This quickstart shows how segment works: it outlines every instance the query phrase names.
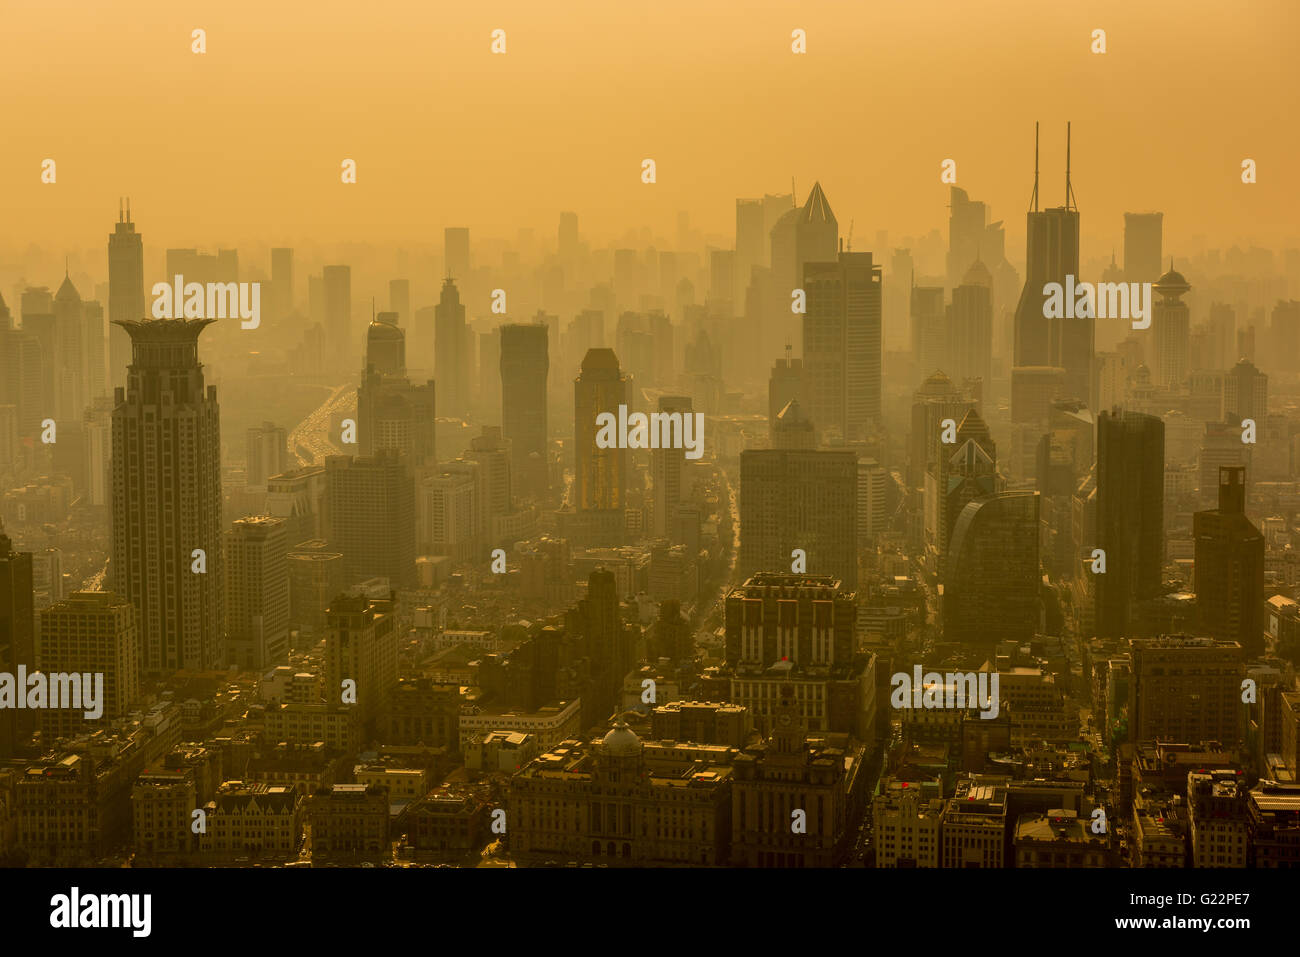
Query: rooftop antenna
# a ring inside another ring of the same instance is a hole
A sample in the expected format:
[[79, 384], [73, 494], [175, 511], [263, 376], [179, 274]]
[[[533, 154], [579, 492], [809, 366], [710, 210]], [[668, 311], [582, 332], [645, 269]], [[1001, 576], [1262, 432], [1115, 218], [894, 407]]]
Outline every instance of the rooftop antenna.
[[1039, 169], [1039, 123], [1035, 122], [1035, 165], [1033, 194], [1031, 200], [1031, 211], [1038, 212], [1038, 191]]
[[127, 221], [130, 222], [131, 221], [130, 202], [129, 196], [126, 199], [126, 213]]
[[124, 222], [123, 205], [123, 198], [119, 196], [119, 222]]
[[797, 193], [795, 189], [795, 178], [792, 174], [792, 201], [795, 206], [797, 206]]
[[1071, 141], [1071, 124], [1067, 121], [1067, 158], [1066, 181], [1066, 196], [1065, 205], [1068, 210], [1077, 210], [1077, 203], [1075, 200], [1071, 184], [1070, 169]]
[[849, 230], [847, 242], [847, 251], [850, 252], [852, 251], [852, 246], [851, 244], [852, 240], [853, 228], [855, 220], [851, 218], [850, 228]]

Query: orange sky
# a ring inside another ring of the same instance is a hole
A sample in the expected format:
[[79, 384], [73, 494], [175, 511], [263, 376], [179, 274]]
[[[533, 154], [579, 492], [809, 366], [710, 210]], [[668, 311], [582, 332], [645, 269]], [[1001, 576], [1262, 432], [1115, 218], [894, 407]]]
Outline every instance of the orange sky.
[[[1033, 121], [1044, 122], [1042, 201], [1062, 202], [1065, 120], [1074, 123], [1074, 183], [1086, 236], [1118, 236], [1124, 210], [1164, 210], [1167, 248], [1201, 234], [1211, 246], [1239, 240], [1281, 245], [1300, 233], [1298, 74], [1293, 55], [1300, 10], [1295, 0], [1125, 0], [1082, 2], [934, 0], [781, 2], [693, 0], [446, 3], [430, 0], [279, 2], [5, 0], [0, 12], [0, 218], [4, 248], [103, 246], [120, 194], [129, 194], [148, 246], [365, 241], [440, 242], [442, 226], [468, 224], [477, 235], [513, 236], [524, 225], [552, 240], [561, 208], [578, 211], [584, 236], [603, 243], [642, 223], [671, 238], [679, 209], [690, 209], [694, 227], [730, 236], [736, 198], [823, 183], [844, 233], [851, 218], [866, 247], [879, 229], [918, 234], [947, 224], [940, 161], [957, 160], [958, 183], [1008, 221], [1008, 254], [1023, 259], [1023, 214], [1031, 192]], [[47, 156], [58, 161], [58, 184], [40, 184], [40, 163]], [[1258, 185], [1239, 182], [1243, 157], [1259, 162]], [[358, 185], [339, 183], [340, 161], [358, 161]], [[192, 28], [208, 30], [208, 53], [190, 53]], [[639, 182], [644, 157], [657, 159], [658, 184]], [[795, 26], [808, 31], [808, 54], [789, 52]], [[1108, 53], [1089, 53], [1092, 29], [1107, 30]], [[507, 54], [490, 54], [490, 31], [507, 30]]]

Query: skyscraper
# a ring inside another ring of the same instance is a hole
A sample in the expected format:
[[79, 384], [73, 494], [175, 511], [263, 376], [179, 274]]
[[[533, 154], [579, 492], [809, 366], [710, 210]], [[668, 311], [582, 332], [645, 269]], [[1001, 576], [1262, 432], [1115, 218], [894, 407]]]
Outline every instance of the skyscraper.
[[[652, 478], [654, 489], [653, 533], [656, 538], [669, 538], [676, 541], [678, 526], [678, 509], [682, 501], [687, 469], [684, 449], [662, 447], [652, 451]], [[679, 414], [683, 420], [694, 413], [691, 397], [681, 396], [660, 396], [657, 411], [670, 415]]]
[[803, 265], [802, 283], [807, 299], [803, 324], [804, 393], [810, 417], [824, 433], [835, 428], [848, 441], [862, 440], [872, 433], [881, 413], [881, 269], [873, 264], [871, 253], [839, 253], [836, 261], [808, 261]]
[[1154, 337], [1154, 370], [1156, 383], [1168, 389], [1178, 389], [1185, 384], [1189, 370], [1190, 313], [1187, 305], [1180, 298], [1191, 288], [1182, 275], [1174, 270], [1171, 263], [1170, 270], [1162, 276], [1154, 286], [1155, 298], [1153, 305], [1152, 330]]
[[1155, 282], [1160, 273], [1162, 262], [1162, 228], [1163, 213], [1124, 213], [1124, 281], [1129, 282]]
[[[1066, 189], [1063, 206], [1044, 210], [1038, 208], [1037, 132], [1036, 128], [1034, 189], [1027, 218], [1026, 277], [1014, 318], [1014, 366], [1060, 367], [1066, 370], [1065, 390], [1067, 394], [1084, 400], [1088, 399], [1095, 323], [1091, 318], [1056, 319], [1044, 317], [1044, 285], [1050, 281], [1066, 285], [1068, 275], [1079, 278], [1079, 212], [1075, 206], [1070, 180], [1068, 134], [1067, 151]], [[1013, 398], [1013, 420], [1017, 412]]]
[[[28, 552], [16, 552], [10, 539], [0, 527], [0, 671], [15, 675], [19, 665], [25, 665], [29, 671], [36, 668], [34, 601], [32, 555]], [[33, 711], [0, 708], [0, 759], [8, 758], [33, 727]]]
[[290, 546], [285, 519], [266, 516], [249, 516], [235, 521], [225, 535], [227, 657], [230, 663], [246, 670], [265, 670], [288, 661], [289, 645], [290, 601], [288, 553]]
[[165, 674], [182, 668], [200, 670], [223, 666], [222, 618], [224, 581], [221, 542], [221, 509], [222, 501], [219, 410], [215, 386], [205, 386], [197, 339], [212, 319], [119, 321], [131, 338], [133, 352], [125, 388], [116, 388], [112, 424], [112, 589], [135, 605], [145, 674]]
[[328, 354], [332, 356], [332, 362], [335, 368], [344, 368], [355, 347], [352, 330], [351, 307], [351, 276], [350, 265], [328, 265], [323, 269], [324, 327]]
[[964, 506], [953, 525], [944, 572], [942, 615], [945, 640], [967, 644], [990, 645], [1003, 641], [1029, 641], [1040, 628], [1041, 616], [1039, 550], [1039, 492], [1015, 491], [975, 499]]
[[124, 321], [138, 321], [148, 317], [144, 288], [142, 238], [136, 231], [130, 215], [128, 202], [125, 211], [119, 209], [119, 220], [108, 240], [109, 296], [108, 309], [110, 322], [108, 351], [109, 367], [108, 385], [113, 389], [126, 384], [126, 367], [131, 359], [131, 339], [120, 323]]
[[326, 457], [327, 505], [331, 530], [329, 542], [344, 555], [344, 577], [349, 586], [373, 577], [387, 577], [394, 588], [406, 588], [415, 581], [416, 534], [415, 487], [411, 474], [394, 449], [381, 449], [370, 457], [330, 456]]
[[1195, 542], [1195, 588], [1201, 624], [1206, 633], [1223, 641], [1236, 641], [1247, 655], [1256, 655], [1263, 651], [1265, 542], [1263, 536], [1245, 514], [1245, 468], [1238, 466], [1219, 468], [1219, 505], [1217, 509], [1195, 512], [1193, 518], [1193, 534]]
[[294, 292], [293, 249], [284, 247], [271, 248], [271, 301], [272, 313], [275, 318], [286, 318], [294, 309]]
[[949, 314], [949, 367], [945, 369], [956, 383], [980, 378], [986, 391], [992, 384], [993, 327], [993, 277], [982, 261], [977, 258], [953, 290]]
[[516, 490], [541, 502], [548, 496], [547, 385], [549, 362], [547, 325], [540, 323], [505, 324], [500, 327], [500, 368], [502, 395], [502, 434], [511, 443], [513, 481]]
[[1260, 423], [1268, 412], [1268, 376], [1260, 371], [1250, 360], [1242, 358], [1228, 371], [1224, 378], [1223, 413], [1227, 421], [1253, 419]]
[[[40, 612], [40, 667], [47, 673], [101, 673], [104, 677], [101, 719], [106, 722], [125, 714], [137, 700], [140, 686], [141, 652], [133, 604], [109, 591], [78, 591]], [[85, 730], [84, 712], [61, 710], [44, 711], [41, 722], [43, 731], [52, 735], [70, 735]]]
[[[1105, 556], [1105, 572], [1095, 575], [1095, 613], [1097, 634], [1102, 637], [1128, 637], [1137, 619], [1137, 603], [1158, 597], [1162, 580], [1163, 551], [1164, 423], [1154, 416], [1116, 409], [1097, 416], [1097, 543]], [[1084, 543], [1085, 554], [1093, 551]]]
[[412, 319], [410, 299], [410, 283], [408, 279], [391, 279], [389, 283], [389, 311], [396, 314], [395, 325], [410, 328]]
[[620, 369], [618, 358], [611, 348], [590, 349], [583, 360], [581, 373], [575, 380], [575, 477], [573, 489], [573, 506], [579, 512], [600, 513], [611, 534], [621, 535], [628, 482], [628, 450], [620, 447], [602, 448], [597, 445], [597, 416], [602, 413], [618, 414], [619, 406], [629, 404], [629, 379]]
[[784, 358], [775, 361], [769, 377], [768, 402], [769, 437], [774, 432], [779, 414], [793, 400], [803, 400], [803, 359], [791, 359], [791, 347], [787, 344]]
[[453, 277], [448, 276], [444, 281], [435, 314], [435, 340], [434, 344], [435, 378], [441, 414], [453, 417], [465, 415], [468, 403], [468, 384], [470, 351], [465, 307], [461, 302]]
[[265, 487], [269, 478], [281, 474], [289, 467], [286, 430], [270, 422], [263, 422], [261, 426], [248, 429], [246, 433], [246, 472], [245, 485], [252, 487]]
[[739, 502], [740, 546], [737, 574], [743, 578], [761, 572], [786, 572], [792, 569], [795, 548], [803, 551], [808, 575], [830, 575], [842, 581], [847, 589], [857, 589], [858, 465], [856, 452], [833, 450], [751, 449], [742, 452]]
[[396, 313], [383, 312], [369, 323], [367, 330], [365, 365], [358, 393], [358, 436], [361, 455], [368, 456], [382, 449], [391, 449], [409, 458], [412, 469], [434, 464], [436, 449], [435, 385], [431, 380], [420, 386], [412, 384], [406, 373], [405, 332], [395, 324]]
[[927, 471], [925, 490], [925, 529], [935, 561], [935, 572], [941, 580], [952, 531], [961, 512], [969, 502], [1000, 492], [996, 448], [989, 428], [974, 408], [966, 412], [956, 429], [955, 444], [939, 444], [937, 458]]
[[56, 353], [55, 364], [57, 417], [64, 422], [79, 422], [86, 406], [86, 377], [82, 299], [66, 274], [53, 302], [56, 330]]

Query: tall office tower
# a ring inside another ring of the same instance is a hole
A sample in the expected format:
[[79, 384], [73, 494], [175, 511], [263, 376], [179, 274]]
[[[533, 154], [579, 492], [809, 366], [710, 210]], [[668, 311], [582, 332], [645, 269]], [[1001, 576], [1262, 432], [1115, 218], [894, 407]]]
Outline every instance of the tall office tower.
[[351, 274], [350, 265], [330, 265], [323, 268], [323, 293], [324, 327], [328, 353], [332, 356], [331, 363], [334, 368], [345, 368], [355, 348], [352, 325]]
[[460, 278], [467, 285], [470, 278], [470, 233], [468, 227], [446, 227], [444, 231], [444, 270], [447, 277], [453, 280]]
[[1137, 603], [1159, 597], [1162, 579], [1163, 552], [1164, 424], [1158, 417], [1117, 409], [1100, 413], [1097, 420], [1097, 536], [1095, 547], [1104, 551], [1106, 572], [1095, 577], [1095, 616], [1097, 636], [1111, 638], [1128, 637], [1137, 620]]
[[45, 315], [53, 316], [54, 296], [47, 287], [33, 287], [27, 286], [22, 292], [20, 302], [20, 313], [25, 327], [29, 317]]
[[370, 457], [330, 456], [326, 458], [327, 505], [330, 527], [329, 542], [344, 555], [344, 576], [349, 585], [374, 577], [387, 577], [394, 588], [406, 588], [415, 584], [415, 529], [416, 525], [415, 486], [411, 473], [395, 450], [381, 449]]
[[[1044, 316], [1044, 285], [1055, 282], [1065, 285], [1070, 274], [1079, 280], [1079, 212], [1075, 206], [1070, 180], [1068, 134], [1065, 206], [1039, 211], [1038, 204], [1037, 131], [1036, 127], [1034, 188], [1027, 220], [1026, 277], [1014, 318], [1014, 367], [1057, 367], [1065, 369], [1065, 390], [1068, 395], [1086, 400], [1088, 396], [1093, 348], [1094, 319], [1049, 319]], [[1012, 420], [1018, 420], [1013, 396]]]
[[1254, 656], [1264, 651], [1264, 578], [1265, 544], [1263, 536], [1245, 514], [1245, 468], [1238, 466], [1219, 469], [1219, 504], [1217, 509], [1193, 513], [1193, 532], [1195, 547], [1195, 588], [1201, 625], [1206, 633], [1222, 641], [1236, 641], [1247, 655]]
[[67, 275], [56, 294], [53, 304], [56, 328], [56, 406], [58, 418], [64, 421], [79, 422], [86, 405], [84, 330], [81, 298]]
[[288, 662], [289, 648], [290, 599], [288, 555], [290, 546], [286, 520], [267, 516], [251, 516], [235, 520], [225, 535], [227, 660], [241, 669], [262, 671]]
[[433, 473], [423, 477], [417, 487], [417, 548], [421, 553], [447, 556], [455, 563], [470, 562], [484, 553], [480, 531], [484, 526], [480, 496], [481, 481], [476, 463], [456, 461], [439, 465]]
[[289, 467], [286, 430], [270, 422], [263, 422], [261, 426], [248, 429], [246, 433], [246, 485], [252, 487], [265, 487], [269, 478], [285, 472]]
[[549, 362], [547, 325], [539, 323], [512, 324], [500, 326], [500, 364], [503, 434], [511, 445], [513, 479], [517, 491], [542, 503], [548, 498], [547, 385]]
[[318, 324], [324, 327], [326, 319], [324, 274], [318, 276], [308, 275], [308, 312], [310, 321], [314, 324]]
[[410, 327], [412, 320], [410, 294], [410, 281], [406, 279], [394, 279], [389, 281], [389, 311], [395, 315], [394, 325]]
[[271, 257], [270, 308], [272, 316], [276, 319], [282, 319], [290, 315], [294, 309], [294, 285], [293, 248], [278, 247], [271, 249]]
[[483, 426], [481, 434], [472, 439], [470, 448], [463, 456], [478, 465], [480, 478], [483, 488], [480, 505], [483, 523], [480, 533], [490, 537], [494, 548], [497, 542], [493, 526], [494, 521], [513, 512], [511, 461], [512, 453], [510, 442], [502, 437], [502, 428], [493, 426]]
[[432, 380], [421, 386], [413, 385], [406, 375], [405, 333], [395, 324], [396, 313], [383, 312], [370, 322], [367, 329], [365, 366], [358, 392], [359, 449], [364, 457], [383, 449], [390, 449], [408, 458], [410, 465], [418, 476], [418, 469], [434, 464], [436, 448], [435, 386]]
[[561, 262], [566, 265], [573, 265], [578, 258], [579, 250], [578, 216], [573, 212], [561, 212], [557, 238], [557, 250]]
[[[1270, 368], [1285, 372], [1294, 372], [1300, 369], [1300, 301], [1295, 300], [1285, 301], [1280, 300], [1274, 305], [1270, 318], [1268, 337], [1272, 347], [1271, 363]], [[1250, 349], [1242, 348], [1238, 350], [1241, 355], [1254, 359], [1252, 342]], [[24, 316], [27, 311], [24, 304]]]
[[1240, 721], [1244, 650], [1235, 642], [1180, 635], [1133, 639], [1130, 644], [1129, 741], [1216, 742], [1232, 750], [1243, 737]]
[[[141, 650], [134, 606], [123, 597], [107, 591], [75, 591], [67, 598], [52, 605], [40, 613], [40, 668], [46, 673], [103, 674], [102, 721], [106, 723], [127, 713], [136, 702], [140, 692]], [[43, 730], [52, 735], [72, 735], [83, 729], [86, 723], [83, 710], [50, 710], [42, 715]]]
[[105, 349], [106, 345], [103, 307], [98, 301], [84, 301], [82, 305], [82, 336], [85, 365], [85, 401], [88, 407], [95, 399], [106, 396], [106, 370]]
[[889, 489], [891, 482], [890, 472], [872, 458], [860, 458], [858, 464], [858, 535], [859, 549], [872, 547], [875, 536], [885, 531], [888, 521]]
[[1124, 213], [1124, 278], [1126, 282], [1155, 282], [1160, 275], [1162, 263], [1162, 227], [1163, 213]]
[[769, 437], [775, 431], [777, 418], [783, 409], [793, 400], [803, 401], [805, 397], [803, 386], [803, 359], [791, 359], [791, 347], [787, 344], [784, 358], [775, 360], [769, 379], [768, 404]]
[[986, 390], [992, 385], [993, 329], [993, 277], [981, 260], [976, 259], [953, 290], [948, 323], [951, 337], [949, 345], [949, 366], [946, 370], [955, 381], [981, 379]]
[[1183, 277], [1170, 266], [1170, 270], [1158, 279], [1154, 287], [1156, 297], [1153, 304], [1152, 329], [1154, 336], [1154, 370], [1156, 383], [1166, 388], [1177, 389], [1184, 385], [1189, 371], [1190, 314], [1187, 304], [1182, 302], [1180, 297], [1191, 288]]
[[768, 234], [765, 228], [764, 203], [761, 199], [738, 199], [736, 201], [735, 254], [734, 264], [735, 276], [733, 300], [738, 310], [752, 279], [754, 269], [766, 267], [768, 257]]
[[53, 414], [52, 407], [44, 404], [45, 360], [40, 339], [26, 329], [0, 328], [0, 405], [14, 406], [19, 436], [34, 437], [41, 431], [40, 424], [43, 419]]
[[1268, 376], [1258, 370], [1252, 362], [1243, 358], [1230, 369], [1224, 378], [1223, 413], [1226, 421], [1237, 421], [1249, 418], [1261, 422], [1268, 413]]
[[993, 495], [1000, 491], [996, 447], [988, 427], [975, 409], [969, 409], [958, 424], [955, 443], [950, 445], [940, 444], [936, 460], [929, 468], [926, 475], [924, 524], [935, 573], [941, 581], [952, 532], [958, 517], [968, 503], [977, 499]]
[[[654, 492], [653, 537], [677, 539], [678, 511], [686, 491], [688, 467], [684, 448], [669, 448], [661, 447], [652, 451], [652, 477]], [[685, 419], [693, 416], [693, 403], [689, 396], [660, 396], [657, 411], [672, 416], [679, 416], [685, 425]]]
[[[803, 326], [804, 389], [810, 416], [825, 433], [834, 428], [847, 441], [863, 440], [873, 433], [881, 414], [881, 268], [872, 262], [872, 253], [844, 252], [834, 261], [809, 261], [804, 263], [802, 285], [807, 297]], [[833, 231], [834, 218], [829, 219]]]
[[858, 465], [856, 452], [832, 450], [750, 450], [741, 452], [740, 515], [740, 550], [737, 573], [744, 578], [760, 572], [783, 572], [792, 568], [792, 551], [802, 549], [806, 559], [806, 572], [815, 575], [831, 575], [843, 581], [848, 589], [857, 588], [857, 549]]
[[942, 286], [912, 286], [909, 297], [911, 352], [917, 369], [928, 375], [936, 371], [947, 371], [950, 364], [950, 336]]
[[109, 294], [108, 309], [110, 323], [108, 335], [109, 385], [112, 390], [126, 385], [126, 370], [131, 358], [130, 337], [120, 325], [120, 321], [137, 321], [149, 317], [144, 288], [142, 236], [136, 230], [129, 213], [129, 203], [124, 212], [120, 206], [118, 221], [108, 239]]
[[[37, 668], [35, 635], [33, 565], [31, 552], [15, 552], [12, 541], [0, 526], [0, 672], [16, 675], [18, 666], [24, 664], [29, 672]], [[24, 709], [0, 708], [0, 760], [10, 758], [34, 728], [34, 712]]]
[[910, 249], [896, 248], [892, 251], [888, 272], [885, 279], [884, 299], [886, 339], [887, 344], [894, 349], [911, 348], [910, 323], [911, 290], [914, 283], [915, 267]]
[[819, 439], [815, 424], [804, 413], [797, 399], [791, 399], [778, 415], [772, 427], [769, 446], [773, 449], [794, 449], [813, 450], [818, 448]]
[[85, 493], [83, 504], [98, 508], [108, 508], [111, 504], [112, 476], [110, 467], [112, 444], [112, 415], [114, 400], [107, 396], [100, 396], [94, 400], [84, 415], [82, 422], [85, 452], [85, 467], [84, 471]]
[[1239, 420], [1235, 418], [1220, 422], [1207, 422], [1198, 455], [1198, 479], [1199, 499], [1203, 508], [1213, 508], [1219, 499], [1218, 482], [1221, 469], [1225, 467], [1241, 467], [1249, 470], [1252, 464], [1252, 446], [1241, 441], [1243, 432]]
[[575, 475], [573, 489], [573, 507], [578, 512], [600, 513], [611, 534], [621, 534], [624, 509], [627, 505], [628, 469], [628, 450], [620, 447], [602, 448], [597, 444], [597, 416], [603, 412], [619, 416], [619, 408], [629, 403], [629, 378], [620, 371], [618, 358], [611, 348], [590, 349], [583, 360], [581, 371], [574, 384], [575, 418], [574, 436], [575, 450]]
[[[951, 185], [950, 191], [949, 244], [947, 255], [947, 286], [954, 289], [966, 280], [967, 272], [975, 262], [981, 261], [995, 267], [1004, 261], [1004, 229], [1001, 222], [988, 223], [988, 211], [985, 202], [970, 200], [966, 190]], [[992, 273], [989, 271], [989, 285], [992, 286]]]
[[944, 638], [948, 641], [987, 646], [1008, 640], [1022, 642], [1031, 640], [1041, 627], [1039, 548], [1039, 493], [1027, 491], [1005, 492], [969, 502], [959, 514], [952, 530], [945, 567], [942, 612]]
[[968, 393], [954, 386], [950, 378], [942, 372], [936, 372], [927, 378], [920, 388], [913, 395], [913, 400], [907, 459], [907, 484], [911, 489], [923, 486], [926, 473], [931, 464], [937, 460], [942, 444], [943, 420], [952, 419], [954, 424], [961, 422], [965, 414], [977, 406]]
[[[719, 304], [714, 310], [730, 315], [735, 311], [734, 289], [735, 273], [735, 255], [733, 250], [712, 249], [709, 256], [710, 273], [709, 302]], [[725, 303], [725, 307], [718, 308]]]
[[452, 277], [448, 277], [444, 281], [435, 314], [434, 378], [438, 388], [440, 411], [444, 416], [458, 417], [466, 414], [468, 401], [468, 378], [470, 363], [470, 353], [465, 306], [461, 303], [458, 290]]
[[336, 705], [343, 703], [342, 692], [345, 681], [353, 682], [358, 719], [369, 740], [379, 722], [387, 713], [397, 686], [398, 631], [394, 598], [373, 599], [360, 591], [334, 597], [326, 611], [325, 687], [327, 704]]
[[778, 320], [775, 331], [789, 329], [784, 317], [792, 317], [791, 302], [793, 289], [800, 288], [805, 275], [805, 265], [809, 263], [834, 263], [839, 252], [838, 239], [838, 224], [820, 184], [816, 182], [803, 207], [789, 209], [775, 221], [770, 232], [770, 259], [772, 271], [772, 307]]
[[489, 330], [477, 333], [479, 361], [478, 372], [478, 393], [476, 399], [479, 418], [491, 419], [500, 418], [501, 410], [502, 381], [500, 368], [501, 346], [501, 326], [497, 325]]
[[122, 320], [132, 341], [133, 353], [125, 388], [116, 388], [112, 424], [112, 535], [111, 588], [135, 605], [145, 674], [160, 675], [182, 669], [204, 670], [225, 664], [222, 630], [224, 576], [221, 545], [222, 501], [219, 410], [215, 385], [205, 386], [198, 350], [198, 336], [214, 319]]

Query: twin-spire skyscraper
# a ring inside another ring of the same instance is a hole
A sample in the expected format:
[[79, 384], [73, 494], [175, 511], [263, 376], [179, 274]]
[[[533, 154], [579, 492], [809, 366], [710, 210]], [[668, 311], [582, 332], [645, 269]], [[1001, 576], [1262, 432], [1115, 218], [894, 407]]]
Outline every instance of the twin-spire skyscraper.
[[1068, 123], [1064, 204], [1059, 207], [1039, 210], [1038, 129], [1036, 123], [1034, 185], [1026, 225], [1026, 268], [1025, 283], [1016, 309], [1014, 321], [1014, 367], [1012, 373], [1012, 421], [1028, 422], [1039, 417], [1023, 402], [1017, 403], [1017, 395], [1039, 395], [1038, 390], [1017, 389], [1017, 381], [1040, 377], [1046, 369], [1062, 369], [1059, 398], [1073, 397], [1090, 403], [1090, 385], [1095, 327], [1093, 318], [1045, 318], [1043, 286], [1051, 281], [1065, 285], [1067, 276], [1079, 276], [1079, 215], [1072, 188], [1070, 172], [1070, 136]]

